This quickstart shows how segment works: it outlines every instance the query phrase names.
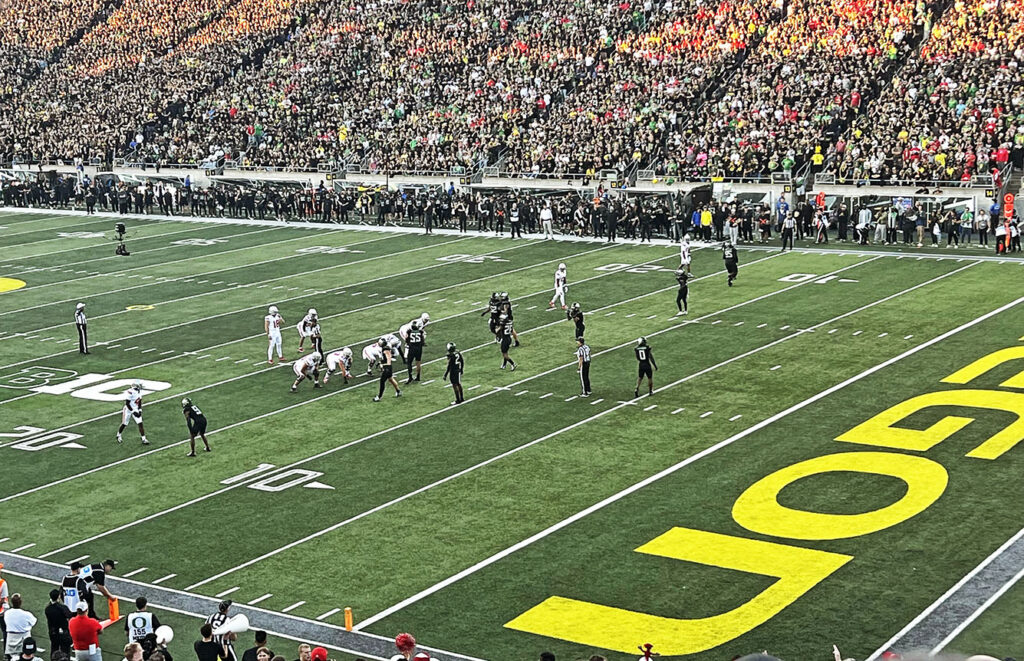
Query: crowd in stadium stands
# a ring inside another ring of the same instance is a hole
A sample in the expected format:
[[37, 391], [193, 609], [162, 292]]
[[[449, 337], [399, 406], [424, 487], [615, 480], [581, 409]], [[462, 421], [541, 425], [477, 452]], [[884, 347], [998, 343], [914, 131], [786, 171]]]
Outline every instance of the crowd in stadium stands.
[[1024, 148], [1024, 2], [984, 0], [955, 0], [931, 29], [930, 38], [919, 53], [912, 53], [892, 84], [886, 88], [868, 116], [858, 119], [849, 141], [839, 142], [835, 148], [839, 176], [845, 179], [969, 181], [973, 175], [1002, 171], [1014, 152]]
[[1023, 2], [1019, 0], [372, 0], [359, 4], [333, 0], [85, 0], [81, 2], [0, 0], [0, 29], [10, 35], [0, 50], [0, 160], [89, 159], [217, 165], [230, 161], [243, 165], [312, 168], [356, 163], [375, 171], [472, 172], [489, 163], [526, 176], [651, 168], [664, 178], [761, 177], [810, 165], [848, 179], [888, 180], [917, 179], [963, 180], [1024, 159]]

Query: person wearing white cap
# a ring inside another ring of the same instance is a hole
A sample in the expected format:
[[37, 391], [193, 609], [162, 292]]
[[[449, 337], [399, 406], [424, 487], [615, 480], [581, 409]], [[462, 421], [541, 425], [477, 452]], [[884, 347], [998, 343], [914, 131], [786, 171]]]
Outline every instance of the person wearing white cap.
[[81, 354], [89, 354], [87, 339], [87, 321], [85, 311], [85, 302], [79, 302], [76, 306], [76, 310], [74, 315], [75, 323], [78, 335], [79, 345], [79, 350]]

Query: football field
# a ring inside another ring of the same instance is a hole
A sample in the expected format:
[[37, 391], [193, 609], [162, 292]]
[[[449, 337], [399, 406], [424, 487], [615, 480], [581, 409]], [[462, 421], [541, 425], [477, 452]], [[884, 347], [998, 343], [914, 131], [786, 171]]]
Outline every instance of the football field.
[[[227, 597], [267, 613], [285, 613], [295, 627], [343, 626], [345, 607], [356, 617], [348, 648], [368, 658], [388, 658], [356, 643], [409, 630], [427, 645], [475, 660], [514, 661], [551, 650], [560, 658], [635, 659], [646, 641], [664, 656], [711, 661], [765, 649], [786, 660], [830, 659], [832, 643], [857, 660], [909, 646], [1024, 657], [1016, 622], [1024, 557], [1021, 476], [1024, 472], [1024, 311], [1024, 263], [976, 251], [740, 250], [740, 277], [729, 287], [717, 246], [694, 249], [689, 315], [676, 315], [678, 247], [374, 231], [344, 226], [313, 227], [129, 218], [131, 257], [113, 256], [110, 217], [4, 213], [0, 223], [0, 552], [49, 564], [114, 557], [138, 594], [173, 594], [182, 599]], [[353, 348], [355, 379], [291, 391], [291, 365], [268, 362], [263, 317], [271, 304], [285, 317], [285, 362], [301, 357], [295, 325], [311, 306], [319, 311], [326, 349]], [[407, 385], [376, 403], [378, 377], [365, 375], [362, 348], [424, 312], [429, 312], [422, 382]], [[581, 303], [592, 353], [593, 396], [580, 398], [573, 325], [561, 309], [549, 309], [554, 269], [566, 263], [570, 300]], [[483, 311], [492, 291], [509, 292], [521, 345], [510, 350], [519, 368], [506, 371]], [[116, 443], [123, 391], [134, 381], [143, 382], [146, 447], [133, 427]], [[207, 415], [212, 452], [190, 458], [181, 398], [188, 397]], [[455, 342], [465, 357], [466, 403], [456, 406], [443, 378], [446, 342]], [[646, 337], [657, 361], [653, 395], [636, 397], [636, 338]], [[87, 303], [90, 355], [79, 354], [73, 317], [76, 302]]]

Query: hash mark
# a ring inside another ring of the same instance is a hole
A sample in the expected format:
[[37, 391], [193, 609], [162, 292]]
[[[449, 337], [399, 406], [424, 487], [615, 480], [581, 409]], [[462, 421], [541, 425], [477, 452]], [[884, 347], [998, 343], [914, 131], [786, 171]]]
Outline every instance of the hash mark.
[[636, 316], [636, 313], [627, 314], [625, 318], [630, 318]]
[[368, 298], [372, 298], [377, 296], [380, 294], [378, 293], [368, 294]]
[[169, 350], [164, 352], [163, 352], [160, 354], [161, 356], [170, 354], [175, 352], [175, 350]]
[[456, 305], [461, 303], [465, 300], [464, 299], [460, 299], [458, 300], [453, 302], [453, 305]]
[[446, 299], [448, 298], [444, 298], [436, 300], [437, 303], [442, 303], [448, 300]]
[[729, 418], [729, 421], [735, 421], [742, 417], [742, 414], [739, 414]]
[[837, 328], [829, 331], [829, 334], [834, 334], [834, 333], [838, 332], [839, 329]]
[[233, 364], [237, 364], [241, 363], [246, 362], [250, 359], [246, 358], [244, 358], [233, 362], [235, 363]]
[[884, 332], [880, 334], [876, 337], [881, 338], [886, 336], [889, 334], [886, 332]]
[[228, 360], [232, 357], [228, 356], [224, 356], [226, 357], [219, 358], [214, 361], [216, 362], [220, 362], [226, 360]]
[[707, 411], [699, 416], [700, 418], [704, 418], [709, 416], [713, 414], [713, 411]]
[[722, 321], [723, 320], [719, 319], [713, 322], [712, 321], [712, 325], [715, 325], [721, 323]]
[[526, 390], [523, 390], [513, 395], [516, 397], [526, 394], [530, 391]]
[[219, 598], [225, 596], [234, 592], [240, 589], [240, 587], [236, 586], [215, 595], [215, 597]]
[[551, 392], [549, 392], [539, 397], [539, 399], [543, 399], [551, 396], [554, 394]]
[[299, 601], [283, 609], [282, 608], [282, 612], [286, 613], [291, 611], [305, 604], [305, 601]]
[[143, 567], [132, 571], [123, 575], [125, 578], [129, 578], [133, 576], [137, 575], [147, 570], [149, 568]]
[[321, 621], [339, 612], [340, 612], [341, 608], [334, 608], [316, 617], [316, 620]]
[[658, 316], [656, 315], [651, 315], [645, 318], [649, 320], [656, 318]]
[[595, 401], [591, 402], [591, 405], [595, 405], [605, 400], [602, 398], [598, 398], [600, 399], [594, 400]]
[[765, 323], [763, 323], [759, 325], [758, 324], [757, 328], [763, 328], [767, 326], [769, 324]]
[[125, 352], [133, 350], [138, 348], [137, 344], [136, 346], [134, 346], [127, 348], [124, 349]]
[[574, 400], [578, 398], [578, 395], [574, 395], [564, 400], [565, 402], [569, 402]]
[[657, 408], [657, 405], [655, 404], [648, 406], [643, 409], [645, 411], [649, 411], [654, 409]]
[[481, 387], [481, 384], [476, 384], [476, 385], [469, 387], [467, 390], [471, 391], [480, 387]]
[[538, 306], [534, 305], [527, 308], [525, 309], [528, 311], [535, 309]]
[[742, 321], [740, 321], [734, 324], [732, 325], [735, 327], [743, 325], [745, 323]]
[[787, 324], [786, 326], [780, 327], [780, 330], [784, 330], [782, 331], [789, 329], [791, 326]]
[[140, 353], [143, 354], [151, 352], [156, 351], [156, 348], [152, 348], [141, 351]]
[[32, 543], [13, 549], [12, 552], [15, 553], [28, 549], [35, 546], [37, 544], [33, 543]]
[[772, 367], [771, 366], [770, 371], [778, 370], [777, 369], [781, 368], [781, 365], [776, 365]]
[[603, 316], [610, 316], [616, 314], [616, 312], [615, 311], [611, 311], [607, 313]]
[[674, 415], [679, 413], [685, 410], [685, 408], [681, 407], [672, 411], [671, 414]]
[[272, 593], [268, 593], [261, 596], [246, 603], [249, 605], [254, 605], [263, 601], [273, 596]]
[[863, 333], [863, 331], [861, 330], [857, 330], [859, 331], [856, 331], [852, 334], [853, 336], [857, 336]]
[[421, 385], [425, 386], [431, 384], [429, 383], [433, 383], [436, 379], [431, 379], [427, 381], [421, 383]]
[[913, 335], [908, 335], [903, 338], [906, 340], [908, 340], [914, 337]]
[[177, 575], [176, 573], [172, 573], [151, 582], [154, 584], [159, 584], [172, 578], [176, 577]]

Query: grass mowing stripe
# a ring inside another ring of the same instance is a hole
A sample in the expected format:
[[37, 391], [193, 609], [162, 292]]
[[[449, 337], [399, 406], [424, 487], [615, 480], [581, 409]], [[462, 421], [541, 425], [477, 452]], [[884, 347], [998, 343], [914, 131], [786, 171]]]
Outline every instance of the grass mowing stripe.
[[[77, 252], [89, 248], [97, 248], [110, 245], [108, 240], [103, 243], [99, 243], [80, 246], [72, 248], [42, 253], [11, 257], [4, 257], [5, 261], [12, 261], [35, 258], [71, 252]], [[194, 232], [196, 228], [188, 228], [170, 232], [142, 237], [138, 237], [136, 240], [145, 240], [189, 232]]]
[[[134, 366], [110, 372], [113, 375], [135, 370], [184, 357], [190, 355], [220, 348], [241, 342], [247, 341], [264, 336], [263, 332], [238, 339], [236, 339], [202, 348], [192, 352], [183, 353]], [[328, 315], [321, 318], [323, 320], [334, 319], [349, 314], [357, 313], [391, 303], [400, 302], [422, 294], [416, 294], [409, 297], [396, 298], [365, 306], [348, 310], [334, 315]], [[355, 285], [366, 284], [382, 280], [408, 275], [430, 269], [438, 268], [450, 264], [450, 262], [442, 262], [395, 274], [375, 278], [355, 283]], [[449, 285], [422, 293], [430, 293], [467, 285], [499, 276], [495, 275], [488, 275], [471, 280]], [[553, 259], [527, 266], [521, 267], [503, 272], [500, 277], [513, 273], [533, 268], [558, 261], [565, 257]], [[494, 250], [483, 254], [490, 255], [502, 253], [531, 245], [533, 243], [520, 243], [512, 246]], [[0, 405], [26, 398], [39, 393], [31, 393], [6, 400], [0, 400]], [[221, 384], [241, 378], [261, 373], [274, 368], [264, 368], [264, 369], [221, 382]], [[87, 422], [91, 422], [106, 416], [102, 416], [67, 426], [53, 431], [61, 431]], [[611, 246], [603, 246], [594, 249], [578, 253], [576, 257], [606, 249]], [[213, 386], [203, 386], [175, 395], [174, 397], [184, 394], [188, 394]], [[152, 402], [158, 403], [174, 398], [166, 397]], [[0, 448], [16, 443], [14, 442], [0, 443]], [[594, 276], [579, 282], [595, 279], [603, 276]], [[333, 290], [326, 290], [322, 292], [314, 292], [318, 294], [328, 293]], [[470, 311], [453, 316], [460, 316], [476, 310]], [[109, 349], [118, 345], [108, 345]], [[342, 286], [354, 286], [351, 284]]]
[[[1024, 529], [1021, 530], [999, 547], [913, 619], [909, 623], [872, 653], [865, 661], [875, 661], [887, 651], [891, 649], [892, 645], [901, 639], [953, 596], [966, 584], [998, 558], [1008, 549], [1024, 538]], [[1014, 306], [1023, 301], [1024, 296], [998, 309], [996, 313]], [[985, 319], [993, 315], [992, 311], [985, 316]], [[973, 321], [972, 325], [983, 319]]]
[[[87, 225], [103, 225], [103, 227], [109, 227], [109, 222], [106, 220], [95, 219], [85, 222], [49, 228], [44, 228], [18, 233], [23, 234], [51, 232], [59, 232], [76, 227], [81, 227]], [[16, 241], [10, 244], [4, 243], [1, 241], [15, 234], [0, 234], [0, 248], [9, 248], [32, 245], [49, 241], [60, 241], [69, 238], [78, 238], [76, 237], [71, 237], [51, 236], [33, 241]]]
[[[718, 443], [622, 490], [575, 514], [570, 516], [460, 572], [362, 621], [356, 626], [357, 630], [370, 625], [485, 568], [522, 549], [651, 484], [787, 416], [899, 361], [980, 323], [1023, 302], [1024, 296], [1010, 302], [880, 363], [789, 407]], [[867, 661], [873, 661], [887, 649], [888, 643]]]
[[[244, 269], [283, 259], [305, 256], [305, 254], [296, 254], [255, 263], [221, 269], [199, 274], [195, 273], [185, 276], [164, 279], [127, 288], [88, 295], [88, 297], [99, 297], [141, 287], [157, 286], [179, 281], [190, 281], [198, 276], [206, 276], [227, 271]], [[256, 283], [241, 283], [236, 285], [184, 297], [157, 302], [153, 305], [163, 305], [192, 299], [213, 294], [221, 294], [225, 292], [249, 287]], [[374, 257], [333, 265], [296, 274], [291, 274], [260, 282], [267, 283], [346, 266], [383, 258], [390, 255], [383, 255]], [[377, 238], [343, 244], [341, 247], [355, 246], [385, 240], [391, 237], [377, 237]], [[38, 332], [73, 325], [72, 321], [29, 331], [27, 332]], [[129, 310], [120, 310], [115, 312], [94, 316], [92, 320], [126, 314]], [[32, 308], [27, 308], [9, 312], [4, 314], [19, 313]], [[164, 266], [188, 260], [177, 260], [173, 262], [162, 264]], [[390, 254], [397, 255], [412, 251], [408, 250]], [[83, 297], [75, 297], [67, 301], [79, 300]], [[420, 247], [412, 250], [424, 249]], [[35, 307], [44, 307], [50, 304]], [[144, 276], [148, 278], [153, 276]]]
[[[239, 251], [270, 246], [290, 241], [309, 238], [307, 234], [277, 241], [211, 252], [175, 260], [159, 262], [105, 272], [101, 272], [90, 275], [31, 286], [27, 291], [35, 291], [49, 286], [65, 284], [72, 282], [76, 283], [99, 277], [118, 277], [128, 273], [148, 268], [161, 267], [171, 264], [206, 258], [217, 257]], [[105, 258], [94, 259], [53, 266], [40, 267], [20, 272], [12, 275], [25, 275], [56, 270], [81, 264], [92, 264], [103, 259], [121, 259], [116, 255]], [[271, 228], [215, 237], [224, 240], [233, 238], [246, 237], [265, 232], [278, 230], [282, 228]], [[133, 251], [132, 255], [177, 248], [193, 248], [197, 246], [173, 244], [149, 250]], [[53, 304], [67, 301], [53, 301], [47, 304]]]
[[[3, 233], [0, 237], [4, 239], [20, 235], [48, 231], [61, 231], [75, 227], [80, 227], [84, 225], [90, 225], [102, 222], [106, 225], [109, 221], [105, 220], [101, 221], [97, 220], [83, 222], [67, 225], [63, 225], [51, 228], [40, 228], [32, 230], [27, 230], [19, 232], [9, 233]], [[52, 218], [59, 218], [58, 215]]]
[[[246, 486], [251, 482], [266, 478], [269, 474], [262, 473], [245, 481], [233, 482], [231, 486], [204, 495], [154, 514], [106, 531], [39, 556], [45, 558], [72, 548], [126, 529], [191, 505], [232, 489], [238, 486]], [[1, 503], [36, 492], [132, 461], [190, 442], [186, 439], [181, 441], [147, 451], [138, 455], [115, 461], [106, 465], [82, 471], [67, 477], [51, 481], [45, 484], [14, 494], [0, 498]], [[370, 381], [351, 386], [269, 412], [207, 432], [208, 436], [225, 431], [321, 400], [339, 394], [367, 385], [375, 385]], [[385, 431], [372, 436], [353, 441], [341, 446], [337, 446], [329, 451], [303, 459], [273, 471], [278, 472], [290, 469], [302, 463], [315, 460], [344, 448], [380, 435]], [[550, 322], [534, 328], [522, 331], [521, 335], [566, 322], [560, 320], [555, 322]], [[479, 345], [465, 349], [463, 353], [494, 345], [493, 340]], [[411, 422], [419, 421], [450, 409], [444, 408], [418, 418]], [[587, 279], [591, 280], [618, 273], [618, 271], [600, 273]], [[265, 370], [238, 376], [224, 381], [224, 383], [260, 373]], [[675, 254], [652, 259], [645, 263], [655, 262], [674, 257]], [[119, 415], [119, 411], [98, 417], [86, 422]], [[502, 390], [493, 390], [466, 401], [478, 399]], [[749, 266], [775, 257], [769, 256], [749, 263], [743, 266]], [[623, 304], [649, 295], [645, 294], [612, 305]], [[443, 361], [447, 359], [443, 357], [430, 361], [426, 361], [424, 365]], [[84, 423], [76, 423], [53, 431], [61, 431]], [[557, 370], [557, 369], [522, 380], [527, 381]], [[702, 277], [708, 278], [725, 273], [722, 271]], [[188, 393], [179, 393], [166, 399], [174, 399]], [[477, 311], [471, 310], [454, 316], [462, 316]], [[407, 421], [399, 426], [411, 424]], [[545, 293], [550, 289], [544, 289], [541, 293]], [[10, 441], [7, 445], [14, 443]], [[441, 319], [436, 322], [444, 321]], [[584, 281], [580, 280], [578, 284]]]
[[[335, 265], [298, 274], [304, 276], [315, 272], [355, 265], [377, 260], [390, 258], [400, 255], [464, 241], [469, 239], [457, 239], [452, 241], [448, 241], [397, 252]], [[108, 342], [117, 342], [185, 326], [241, 312], [262, 308], [262, 304], [258, 306], [253, 306], [209, 316], [201, 319], [194, 319], [163, 327], [111, 340]], [[172, 302], [191, 299], [201, 296], [221, 294], [226, 290], [215, 290], [208, 292], [157, 304], [162, 305]], [[0, 370], [37, 361], [37, 359], [29, 359], [6, 365], [0, 366]], [[309, 297], [310, 294], [303, 294], [279, 300], [278, 304]], [[37, 329], [30, 332], [35, 332], [73, 325], [73, 321], [42, 329]], [[127, 309], [117, 312], [93, 318], [95, 319], [126, 313]], [[320, 295], [335, 291], [342, 287], [336, 287], [319, 292]], [[54, 356], [75, 353], [76, 349], [50, 355]], [[229, 288], [232, 290], [252, 286], [247, 284]], [[362, 242], [347, 245], [358, 245]], [[376, 241], [381, 239], [373, 239], [369, 241]], [[297, 277], [294, 275], [285, 277]], [[10, 338], [0, 338], [2, 340]]]

